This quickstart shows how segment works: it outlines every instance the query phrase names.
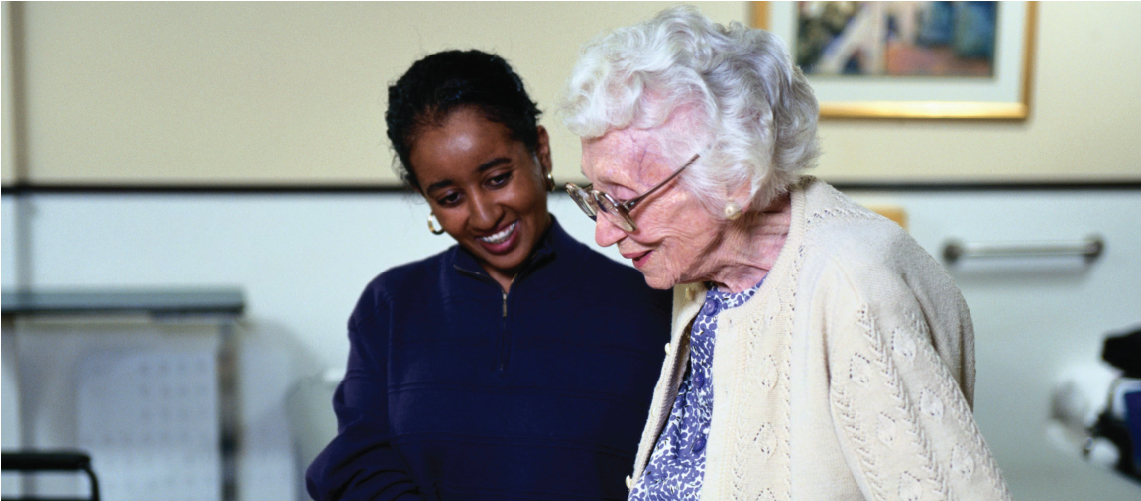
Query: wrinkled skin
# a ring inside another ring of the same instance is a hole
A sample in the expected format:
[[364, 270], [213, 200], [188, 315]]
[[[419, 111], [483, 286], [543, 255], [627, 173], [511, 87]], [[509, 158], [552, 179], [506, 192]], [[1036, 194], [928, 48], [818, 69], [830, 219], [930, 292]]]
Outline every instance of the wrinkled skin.
[[[681, 283], [710, 280], [725, 290], [736, 292], [750, 288], [762, 279], [776, 260], [787, 234], [790, 214], [788, 196], [780, 197], [768, 207], [758, 210], [749, 206], [747, 186], [728, 191], [722, 197], [727, 201], [735, 201], [745, 212], [736, 221], [727, 221], [708, 212], [696, 197], [679, 184], [683, 174], [649, 196], [630, 212], [638, 229], [628, 234], [604, 217], [596, 218], [595, 242], [604, 247], [617, 244], [620, 252], [640, 270], [651, 287], [665, 289]], [[692, 128], [684, 116], [675, 116], [658, 128], [613, 130], [598, 138], [583, 140], [582, 171], [596, 189], [622, 201], [638, 196], [668, 177], [697, 151], [684, 151], [672, 154], [663, 150], [660, 140], [692, 133]]]

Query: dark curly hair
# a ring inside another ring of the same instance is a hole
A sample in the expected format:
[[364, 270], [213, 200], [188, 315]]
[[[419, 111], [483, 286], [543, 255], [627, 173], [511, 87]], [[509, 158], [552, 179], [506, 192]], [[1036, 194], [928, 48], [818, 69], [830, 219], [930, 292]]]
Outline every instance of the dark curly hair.
[[505, 125], [511, 132], [513, 139], [522, 142], [531, 152], [535, 152], [538, 145], [537, 120], [541, 113], [528, 95], [520, 78], [505, 59], [497, 55], [472, 50], [439, 52], [416, 61], [388, 90], [388, 108], [386, 112], [387, 133], [398, 159], [395, 169], [402, 180], [410, 186], [419, 189], [419, 182], [409, 160], [410, 152], [419, 132], [429, 127], [442, 125], [450, 113], [462, 107], [474, 107], [482, 112], [488, 120]]

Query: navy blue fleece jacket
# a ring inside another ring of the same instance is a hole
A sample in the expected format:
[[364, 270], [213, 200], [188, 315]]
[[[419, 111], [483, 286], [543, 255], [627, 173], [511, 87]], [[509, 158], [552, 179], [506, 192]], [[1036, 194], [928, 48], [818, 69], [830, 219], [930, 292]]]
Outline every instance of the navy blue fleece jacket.
[[335, 394], [334, 405], [340, 432], [307, 470], [307, 489], [314, 500], [392, 500], [626, 499], [625, 475], [629, 474], [669, 335], [671, 292], [650, 290], [639, 272], [619, 264], [575, 241], [555, 221], [506, 295], [467, 251], [455, 246], [438, 255], [389, 270], [369, 283], [349, 320], [350, 353], [346, 376]]

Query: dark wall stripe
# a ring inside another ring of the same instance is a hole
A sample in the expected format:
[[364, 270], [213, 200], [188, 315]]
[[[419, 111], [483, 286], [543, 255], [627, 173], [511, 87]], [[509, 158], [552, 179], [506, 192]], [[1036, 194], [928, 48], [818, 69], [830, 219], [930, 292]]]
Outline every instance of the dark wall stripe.
[[[136, 184], [41, 184], [22, 183], [0, 188], [2, 196], [45, 194], [96, 194], [115, 195], [138, 194], [219, 194], [223, 195], [262, 194], [408, 194], [415, 192], [405, 187], [379, 184], [313, 185], [182, 184], [162, 185]], [[1052, 191], [1141, 190], [1141, 180], [1099, 180], [1095, 181], [1035, 182], [1019, 181], [987, 182], [836, 182], [832, 185], [843, 191], [949, 192], [954, 191]]]
[[410, 188], [388, 185], [247, 185], [243, 184], [225, 185], [198, 185], [188, 184], [166, 185], [98, 184], [18, 184], [0, 188], [0, 192], [5, 196], [29, 194], [104, 194], [108, 195], [129, 194], [211, 194], [230, 195], [253, 194], [353, 194], [414, 193]]
[[1055, 182], [1033, 181], [971, 182], [836, 182], [831, 184], [838, 189], [845, 191], [893, 191], [916, 192], [973, 191], [1078, 191], [1101, 190], [1141, 190], [1141, 180], [1100, 180], [1098, 181], [1059, 181]]

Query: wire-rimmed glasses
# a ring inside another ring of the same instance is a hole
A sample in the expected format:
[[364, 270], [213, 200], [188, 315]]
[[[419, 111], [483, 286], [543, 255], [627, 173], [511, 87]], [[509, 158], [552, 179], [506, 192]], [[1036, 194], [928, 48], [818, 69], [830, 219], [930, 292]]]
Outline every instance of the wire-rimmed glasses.
[[694, 155], [691, 159], [664, 180], [640, 195], [621, 203], [606, 193], [591, 189], [592, 184], [580, 187], [572, 183], [566, 183], [565, 188], [579, 207], [593, 220], [597, 220], [597, 215], [600, 211], [610, 222], [627, 232], [635, 232], [637, 227], [628, 213], [643, 199], [665, 185], [700, 158], [700, 153]]

